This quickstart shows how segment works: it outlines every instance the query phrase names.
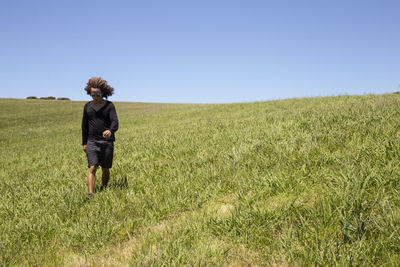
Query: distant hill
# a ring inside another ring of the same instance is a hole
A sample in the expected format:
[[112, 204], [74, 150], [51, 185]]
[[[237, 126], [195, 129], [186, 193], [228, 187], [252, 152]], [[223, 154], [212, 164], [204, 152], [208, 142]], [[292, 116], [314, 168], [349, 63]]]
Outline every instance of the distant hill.
[[[50, 97], [40, 97], [39, 99], [44, 100], [70, 100], [69, 98], [63, 97], [57, 97], [57, 98], [53, 96], [48, 96]], [[25, 99], [38, 99], [38, 98], [39, 97], [33, 96], [29, 96]]]

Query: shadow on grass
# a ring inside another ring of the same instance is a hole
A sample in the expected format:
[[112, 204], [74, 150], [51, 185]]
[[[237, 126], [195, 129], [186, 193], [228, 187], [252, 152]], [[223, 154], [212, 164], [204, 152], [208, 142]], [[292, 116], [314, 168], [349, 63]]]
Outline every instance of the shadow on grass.
[[[89, 196], [87, 194], [84, 200], [84, 203], [88, 202], [92, 200], [96, 197], [96, 194], [102, 193], [102, 192], [110, 190], [120, 190], [128, 188], [129, 184], [128, 183], [127, 176], [125, 175], [117, 175], [119, 176], [112, 177], [111, 175], [110, 180], [110, 181], [106, 187], [101, 186], [99, 187], [96, 186], [95, 193], [93, 196]], [[100, 185], [101, 183], [101, 177], [100, 179]]]
[[[126, 175], [119, 175], [114, 178], [112, 177], [111, 176], [110, 181], [106, 189], [124, 189], [128, 188], [128, 181]], [[101, 188], [100, 191], [106, 190], [105, 189], [105, 188]]]

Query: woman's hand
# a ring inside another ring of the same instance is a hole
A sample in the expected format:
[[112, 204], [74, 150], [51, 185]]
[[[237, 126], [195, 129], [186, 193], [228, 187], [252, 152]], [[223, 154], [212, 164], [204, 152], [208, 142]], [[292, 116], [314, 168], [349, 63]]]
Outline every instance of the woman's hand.
[[103, 132], [103, 138], [107, 138], [111, 137], [111, 131], [109, 130], [107, 130]]
[[83, 145], [83, 149], [85, 153], [86, 151], [87, 145]]

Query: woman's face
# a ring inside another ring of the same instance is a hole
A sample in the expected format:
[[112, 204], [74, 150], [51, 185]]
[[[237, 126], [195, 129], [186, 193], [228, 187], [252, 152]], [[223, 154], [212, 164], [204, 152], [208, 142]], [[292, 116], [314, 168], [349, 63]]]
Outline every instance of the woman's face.
[[91, 88], [91, 95], [94, 100], [98, 100], [102, 98], [102, 93], [100, 89], [98, 88]]

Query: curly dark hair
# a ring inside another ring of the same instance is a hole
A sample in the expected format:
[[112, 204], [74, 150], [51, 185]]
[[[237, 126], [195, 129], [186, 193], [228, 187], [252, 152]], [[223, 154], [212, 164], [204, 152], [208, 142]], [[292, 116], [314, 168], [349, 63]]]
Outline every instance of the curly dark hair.
[[98, 88], [101, 90], [103, 97], [107, 98], [106, 99], [114, 93], [114, 88], [107, 84], [107, 81], [102, 79], [101, 77], [93, 77], [89, 79], [85, 88], [84, 89], [87, 93], [89, 96], [91, 93], [91, 88]]

